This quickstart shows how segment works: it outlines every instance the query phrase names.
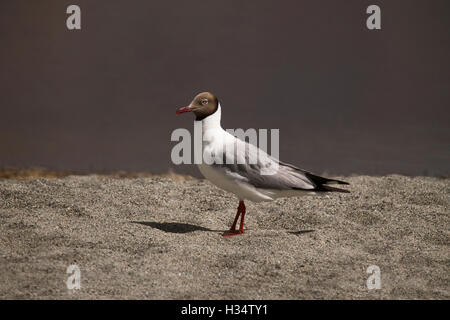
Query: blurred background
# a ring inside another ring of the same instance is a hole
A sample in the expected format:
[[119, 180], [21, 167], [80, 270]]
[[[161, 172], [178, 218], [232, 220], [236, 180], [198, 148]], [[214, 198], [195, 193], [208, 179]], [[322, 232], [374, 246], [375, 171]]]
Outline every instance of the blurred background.
[[[39, 167], [80, 172], [139, 171], [162, 173], [169, 170], [199, 176], [195, 165], [174, 166], [170, 159], [171, 148], [177, 143], [169, 141], [172, 131], [177, 128], [193, 129], [193, 115], [176, 116], [174, 110], [189, 103], [195, 94], [209, 90], [219, 97], [223, 108], [222, 121], [223, 128], [280, 128], [280, 159], [318, 173], [383, 175], [392, 173], [439, 176], [449, 174], [450, 146], [449, 111], [450, 1], [366, 1], [362, 0], [344, 1], [327, 0], [285, 1], [264, 0], [252, 1], [185, 1], [41, 0], [1, 0], [0, 5], [0, 167]], [[81, 7], [81, 31], [69, 31], [66, 27], [66, 7], [75, 3]], [[371, 3], [381, 7], [381, 30], [368, 30], [366, 9]]]

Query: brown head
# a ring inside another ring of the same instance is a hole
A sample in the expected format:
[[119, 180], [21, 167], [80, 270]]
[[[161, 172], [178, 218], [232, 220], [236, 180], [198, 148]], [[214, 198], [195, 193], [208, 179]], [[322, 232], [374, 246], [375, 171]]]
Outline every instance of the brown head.
[[219, 102], [216, 96], [209, 92], [204, 92], [197, 95], [193, 100], [189, 106], [179, 108], [176, 112], [176, 114], [179, 114], [187, 112], [193, 112], [196, 116], [195, 120], [199, 121], [204, 119], [210, 115], [214, 114], [218, 108]]

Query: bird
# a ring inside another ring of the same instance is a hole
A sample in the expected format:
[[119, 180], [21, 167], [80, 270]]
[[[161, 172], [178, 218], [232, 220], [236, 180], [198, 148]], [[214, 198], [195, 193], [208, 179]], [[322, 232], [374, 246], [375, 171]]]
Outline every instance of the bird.
[[[224, 232], [223, 236], [227, 237], [244, 234], [244, 220], [246, 212], [245, 201], [249, 200], [254, 202], [271, 201], [281, 197], [293, 197], [308, 194], [322, 194], [332, 192], [350, 193], [347, 190], [331, 186], [329, 184], [349, 185], [344, 181], [323, 177], [281, 161], [269, 155], [264, 151], [252, 144], [240, 139], [223, 129], [221, 125], [221, 117], [222, 107], [217, 97], [209, 92], [203, 92], [196, 95], [189, 105], [177, 109], [176, 114], [191, 112], [195, 115], [195, 124], [201, 124], [202, 131], [202, 156], [211, 160], [197, 164], [202, 175], [214, 185], [237, 196], [239, 202], [236, 215], [230, 229]], [[239, 229], [235, 228], [240, 217]], [[256, 160], [250, 161], [251, 157]]]

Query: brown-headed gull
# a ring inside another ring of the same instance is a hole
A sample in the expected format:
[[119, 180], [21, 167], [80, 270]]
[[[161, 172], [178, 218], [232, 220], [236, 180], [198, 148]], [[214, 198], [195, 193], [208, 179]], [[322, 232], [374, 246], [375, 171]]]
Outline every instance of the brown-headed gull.
[[[349, 191], [329, 186], [331, 184], [349, 185], [346, 182], [319, 176], [289, 164], [283, 163], [252, 144], [239, 139], [225, 130], [221, 126], [221, 106], [216, 96], [209, 92], [205, 92], [197, 95], [188, 106], [179, 108], [176, 113], [194, 112], [196, 124], [201, 123], [202, 135], [202, 151], [203, 159], [209, 159], [198, 164], [199, 169], [205, 178], [217, 186], [236, 195], [239, 199], [239, 203], [234, 221], [229, 231], [225, 232], [223, 236], [231, 236], [244, 233], [244, 219], [246, 211], [244, 200], [248, 200], [256, 202], [271, 201], [280, 197], [288, 197], [331, 192], [349, 192]], [[236, 224], [241, 215], [239, 230], [236, 230]]]

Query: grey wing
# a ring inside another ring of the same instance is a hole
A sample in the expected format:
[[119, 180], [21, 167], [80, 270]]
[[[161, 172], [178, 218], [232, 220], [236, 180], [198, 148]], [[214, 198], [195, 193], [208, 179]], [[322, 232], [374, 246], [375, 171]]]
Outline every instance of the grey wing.
[[308, 177], [305, 172], [285, 164], [270, 156], [266, 153], [253, 145], [241, 140], [236, 140], [236, 144], [240, 145], [242, 149], [234, 148], [234, 154], [232, 150], [224, 150], [222, 153], [222, 159], [221, 163], [214, 163], [213, 166], [217, 169], [223, 171], [225, 175], [235, 180], [252, 185], [257, 188], [268, 189], [286, 190], [291, 189], [313, 190], [317, 187]]

